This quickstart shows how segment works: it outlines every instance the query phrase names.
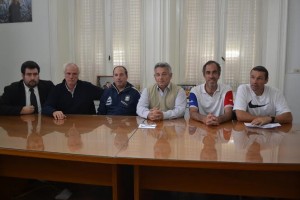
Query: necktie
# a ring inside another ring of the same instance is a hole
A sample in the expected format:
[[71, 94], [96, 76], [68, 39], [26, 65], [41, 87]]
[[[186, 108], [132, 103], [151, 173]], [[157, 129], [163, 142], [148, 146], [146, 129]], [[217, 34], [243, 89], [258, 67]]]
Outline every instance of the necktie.
[[36, 96], [34, 92], [34, 90], [35, 89], [31, 88], [29, 89], [31, 93], [30, 96], [31, 105], [34, 106], [34, 113], [38, 113], [38, 108]]

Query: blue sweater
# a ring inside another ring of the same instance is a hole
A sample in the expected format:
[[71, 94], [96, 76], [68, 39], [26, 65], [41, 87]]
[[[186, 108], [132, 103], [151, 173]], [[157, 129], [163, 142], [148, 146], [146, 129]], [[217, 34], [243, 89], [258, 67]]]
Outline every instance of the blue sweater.
[[67, 89], [65, 83], [64, 79], [63, 82], [55, 86], [55, 87], [49, 95], [47, 100], [44, 105], [42, 110], [42, 114], [48, 115], [52, 115], [56, 111], [61, 111], [65, 114], [96, 114], [95, 106], [93, 101], [100, 98], [104, 90], [94, 85], [89, 82], [78, 80], [73, 96]]
[[118, 90], [115, 86], [114, 84], [109, 88], [104, 90], [104, 92], [101, 98], [100, 99], [100, 104], [98, 110], [98, 115], [130, 115], [135, 116], [136, 114], [136, 107], [140, 97], [140, 93], [134, 88], [132, 84], [128, 83], [127, 84], [124, 90], [120, 92]]

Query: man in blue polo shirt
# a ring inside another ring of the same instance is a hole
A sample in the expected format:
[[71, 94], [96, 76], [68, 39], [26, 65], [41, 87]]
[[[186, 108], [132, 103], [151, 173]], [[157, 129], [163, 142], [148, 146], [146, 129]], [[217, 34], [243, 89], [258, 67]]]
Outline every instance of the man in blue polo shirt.
[[131, 115], [136, 116], [136, 109], [138, 101], [140, 97], [139, 91], [131, 84], [128, 81], [127, 83], [128, 75], [127, 69], [123, 66], [116, 66], [113, 71], [113, 83], [111, 87], [107, 89], [105, 89], [103, 94], [100, 100], [100, 104], [98, 108], [98, 115]]

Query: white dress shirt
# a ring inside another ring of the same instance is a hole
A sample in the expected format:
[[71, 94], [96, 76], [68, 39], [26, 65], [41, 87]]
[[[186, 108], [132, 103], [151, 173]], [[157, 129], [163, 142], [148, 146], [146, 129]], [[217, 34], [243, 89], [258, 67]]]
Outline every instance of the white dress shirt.
[[[34, 93], [36, 97], [38, 106], [38, 113], [41, 113], [41, 106], [39, 94], [38, 89], [38, 87], [34, 87], [33, 90], [34, 88]], [[31, 104], [30, 100], [30, 96], [31, 92], [30, 93], [30, 88], [24, 84], [25, 89], [26, 93], [26, 106], [30, 106]]]

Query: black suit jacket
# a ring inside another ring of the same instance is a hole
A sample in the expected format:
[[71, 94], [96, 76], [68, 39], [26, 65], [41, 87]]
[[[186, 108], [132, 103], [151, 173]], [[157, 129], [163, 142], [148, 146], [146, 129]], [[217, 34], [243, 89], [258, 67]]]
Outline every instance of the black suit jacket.
[[[25, 88], [23, 82], [23, 80], [20, 80], [20, 81], [12, 83], [11, 85], [7, 86], [4, 88], [4, 92], [0, 99], [0, 114], [3, 115], [20, 115], [20, 112], [22, 109], [26, 104], [26, 99]], [[47, 98], [49, 93], [54, 87], [54, 86], [53, 82], [44, 80], [39, 80], [38, 88], [41, 106], [43, 106], [43, 105]]]

